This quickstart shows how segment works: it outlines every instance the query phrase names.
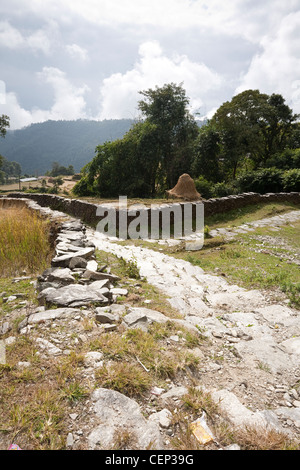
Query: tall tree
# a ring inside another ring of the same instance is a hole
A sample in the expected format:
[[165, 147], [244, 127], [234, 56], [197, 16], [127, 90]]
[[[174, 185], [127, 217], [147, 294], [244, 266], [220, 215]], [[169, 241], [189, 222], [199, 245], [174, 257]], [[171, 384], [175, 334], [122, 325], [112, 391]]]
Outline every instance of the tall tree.
[[183, 173], [190, 171], [192, 159], [191, 156], [191, 149], [195, 138], [198, 132], [198, 127], [196, 122], [188, 110], [189, 100], [186, 96], [186, 93], [182, 86], [171, 83], [160, 88], [150, 89], [139, 93], [145, 98], [139, 101], [138, 106], [143, 115], [149, 123], [156, 125], [159, 132], [157, 136], [160, 159], [166, 179], [166, 183], [169, 188], [173, 187], [179, 176]]
[[133, 197], [155, 197], [158, 187], [161, 193], [164, 189], [173, 187], [180, 175], [190, 171], [192, 160], [192, 149], [194, 140], [198, 133], [198, 126], [188, 110], [188, 100], [182, 87], [172, 84], [168, 84], [154, 90], [150, 89], [139, 93], [145, 98], [137, 104], [143, 115], [144, 119], [134, 125], [121, 139], [111, 142], [106, 142], [96, 148], [96, 154], [93, 160], [83, 169], [83, 177], [76, 185], [74, 189], [77, 194], [86, 194], [90, 193], [99, 194], [104, 197], [117, 196], [121, 194]]
[[[0, 136], [4, 138], [6, 134], [6, 128], [10, 127], [9, 118], [7, 115], [3, 115], [1, 116], [0, 117]], [[3, 164], [4, 159], [5, 158], [0, 155], [0, 169]], [[1, 180], [3, 177], [3, 172], [1, 172]]]
[[253, 161], [256, 167], [264, 166], [268, 158], [275, 153], [283, 150], [289, 138], [295, 123], [298, 117], [285, 103], [284, 99], [281, 95], [275, 94], [269, 95], [260, 93], [259, 90], [247, 90], [235, 96], [230, 102], [225, 102], [216, 112], [211, 121], [211, 125], [219, 132], [221, 145], [221, 153], [232, 173], [233, 178], [235, 179], [238, 167], [244, 160], [246, 156], [250, 157]]
[[130, 197], [154, 197], [156, 189], [156, 183], [159, 176], [159, 155], [157, 149], [157, 130], [156, 126], [147, 122], [139, 122], [135, 125], [125, 134], [123, 138], [110, 142], [106, 142], [96, 148], [96, 154], [94, 158], [83, 170], [83, 177], [76, 185], [74, 189], [76, 193], [80, 195], [92, 193], [106, 197], [114, 197], [120, 195], [126, 195]]
[[221, 175], [221, 163], [219, 159], [220, 151], [220, 135], [213, 126], [206, 124], [200, 128], [199, 135], [195, 141], [194, 160], [192, 166], [192, 176], [195, 177], [202, 176], [209, 181], [214, 182], [220, 181]]
[[7, 129], [5, 129], [10, 127], [10, 119], [7, 115], [3, 115], [1, 116], [0, 117], [0, 133], [1, 137], [5, 137]]

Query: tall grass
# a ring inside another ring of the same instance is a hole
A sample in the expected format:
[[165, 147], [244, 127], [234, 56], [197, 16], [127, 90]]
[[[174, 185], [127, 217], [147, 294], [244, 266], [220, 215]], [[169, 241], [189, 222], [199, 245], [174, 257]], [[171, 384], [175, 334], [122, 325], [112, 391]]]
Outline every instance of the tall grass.
[[11, 208], [0, 210], [0, 277], [18, 276], [25, 271], [29, 274], [33, 274], [39, 271], [46, 266], [49, 261], [50, 249], [48, 238], [49, 230], [48, 222], [40, 218], [34, 213], [26, 208]]

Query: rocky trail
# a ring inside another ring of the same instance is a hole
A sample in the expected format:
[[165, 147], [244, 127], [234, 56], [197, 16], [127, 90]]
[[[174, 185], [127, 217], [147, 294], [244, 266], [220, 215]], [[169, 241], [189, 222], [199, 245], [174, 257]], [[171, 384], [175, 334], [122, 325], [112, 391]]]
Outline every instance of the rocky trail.
[[[118, 295], [128, 296], [128, 286], [120, 285], [118, 276], [100, 271], [93, 256], [95, 248], [137, 263], [141, 276], [167, 296], [170, 306], [178, 311], [182, 317], [172, 321], [206, 338], [201, 347], [194, 350], [201, 359], [194, 379], [196, 387], [210, 394], [219, 407], [220, 413], [234, 430], [240, 427], [252, 427], [258, 430], [273, 429], [299, 441], [300, 436], [300, 332], [299, 311], [289, 307], [285, 301], [276, 304], [267, 293], [256, 290], [248, 290], [228, 283], [224, 277], [206, 274], [202, 269], [187, 262], [151, 249], [137, 246], [120, 244], [60, 213], [52, 213], [48, 209], [47, 216], [63, 219], [62, 228], [58, 235], [55, 257], [50, 268], [41, 275], [37, 283], [40, 306], [29, 312], [19, 328], [19, 334], [34, 335], [43, 354], [55, 357], [69, 354], [74, 346], [71, 339], [77, 333], [77, 342], [85, 342], [94, 335], [99, 335], [99, 325], [104, 332], [117, 331], [120, 325], [124, 328], [140, 328], [146, 331], [149, 324], [166, 322], [168, 318], [161, 313], [151, 309], [151, 304], [144, 308], [117, 303]], [[148, 402], [135, 400], [113, 390], [98, 387], [70, 418], [70, 430], [65, 448], [112, 449], [119, 429], [128, 429], [137, 437], [133, 448], [172, 449], [171, 438], [175, 432], [172, 426], [172, 414], [176, 408], [180, 408], [181, 398], [187, 391], [188, 383], [182, 374], [175, 380], [170, 380], [167, 388], [154, 387]], [[96, 369], [103, 366], [104, 357], [101, 352], [90, 351], [85, 356], [84, 378], [92, 381]], [[288, 223], [300, 219], [300, 210], [258, 223], [270, 225]], [[0, 327], [4, 344], [13, 344], [14, 338], [9, 335], [11, 318], [5, 318]], [[82, 319], [96, 318], [98, 325], [91, 332], [84, 332], [80, 326]], [[212, 449], [222, 448], [212, 436], [205, 448]], [[175, 335], [167, 340], [182, 348], [181, 339]], [[246, 230], [258, 226], [254, 223], [234, 230]], [[62, 332], [55, 327], [62, 323], [68, 326]], [[93, 301], [97, 305], [97, 309], [89, 309]], [[19, 367], [30, 367], [29, 363]]]

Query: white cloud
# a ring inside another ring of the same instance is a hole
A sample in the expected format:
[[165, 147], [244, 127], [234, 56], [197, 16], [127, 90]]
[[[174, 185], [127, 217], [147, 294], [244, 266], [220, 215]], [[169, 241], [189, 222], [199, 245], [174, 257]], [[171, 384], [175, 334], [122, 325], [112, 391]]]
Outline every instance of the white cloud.
[[52, 44], [48, 34], [46, 31], [40, 29], [33, 33], [34, 34], [29, 35], [25, 42], [27, 46], [31, 49], [35, 51], [40, 51], [47, 55], [51, 52]]
[[23, 46], [24, 44], [24, 39], [22, 35], [17, 29], [10, 25], [11, 24], [7, 21], [1, 21], [0, 24], [0, 46], [9, 48], [10, 49], [15, 49]]
[[88, 59], [88, 51], [84, 48], [83, 48], [76, 44], [66, 45], [66, 50], [71, 57], [75, 59], [79, 59], [82, 61], [87, 61]]
[[30, 34], [25, 35], [21, 33], [18, 29], [14, 27], [7, 21], [2, 21], [0, 24], [0, 46], [14, 50], [27, 48], [34, 51], [40, 51], [47, 55], [51, 52], [52, 45], [53, 39], [55, 35], [56, 29], [56, 25], [52, 22], [46, 25], [44, 29], [38, 29]]
[[77, 119], [86, 117], [86, 102], [84, 96], [88, 90], [88, 86], [84, 85], [81, 87], [76, 87], [70, 83], [70, 82], [66, 77], [65, 73], [57, 68], [51, 67], [44, 67], [42, 72], [39, 75], [40, 79], [49, 84], [53, 87], [55, 97], [55, 101], [50, 111], [45, 112], [49, 115], [48, 119]]
[[236, 93], [239, 93], [247, 89], [258, 89], [262, 92], [270, 94], [273, 93], [280, 93], [295, 112], [300, 112], [299, 86], [300, 80], [300, 44], [299, 40], [300, 20], [300, 12], [288, 15], [283, 18], [276, 34], [265, 36], [261, 41], [262, 52], [258, 54], [254, 57], [248, 70], [242, 78], [241, 85], [237, 88]]
[[190, 29], [194, 27], [200, 28], [210, 33], [214, 32], [234, 36], [240, 36], [254, 43], [258, 43], [263, 35], [277, 28], [283, 15], [296, 11], [299, 7], [299, 0], [263, 0], [233, 0], [227, 1], [219, 0], [151, 0], [99, 0], [54, 0], [27, 0], [23, 6], [43, 18], [58, 18], [65, 24], [75, 16], [97, 25], [113, 26], [114, 28], [130, 26], [141, 27], [153, 26], [157, 28], [164, 28], [165, 31]]
[[28, 125], [32, 123], [43, 122], [47, 120], [74, 120], [87, 117], [85, 95], [88, 90], [87, 86], [76, 87], [70, 82], [62, 71], [53, 67], [44, 67], [42, 71], [38, 74], [40, 80], [52, 86], [54, 93], [54, 102], [50, 110], [46, 110], [40, 109], [36, 107], [31, 110], [24, 109], [19, 103], [17, 95], [11, 92], [6, 93], [5, 105], [2, 107], [4, 113], [10, 116], [11, 129], [17, 129]]
[[139, 60], [132, 69], [123, 74], [121, 73], [116, 73], [103, 80], [101, 88], [101, 111], [99, 117], [100, 119], [134, 117], [137, 111], [137, 103], [140, 98], [139, 91], [172, 82], [177, 84], [182, 83], [190, 100], [191, 111], [195, 111], [205, 104], [204, 97], [206, 94], [219, 89], [222, 83], [222, 78], [203, 64], [190, 61], [188, 57], [184, 55], [177, 55], [171, 58], [164, 55], [159, 43], [156, 41], [149, 41], [141, 45], [139, 49]]

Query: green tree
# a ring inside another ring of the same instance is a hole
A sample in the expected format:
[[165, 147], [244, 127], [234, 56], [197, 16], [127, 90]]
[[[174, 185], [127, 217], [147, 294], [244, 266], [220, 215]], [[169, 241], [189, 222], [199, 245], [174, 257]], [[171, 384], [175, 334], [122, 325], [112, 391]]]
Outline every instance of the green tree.
[[49, 171], [46, 173], [50, 176], [54, 177], [66, 175], [74, 175], [74, 168], [71, 164], [67, 167], [61, 165], [57, 162], [53, 162], [51, 171]]
[[219, 133], [221, 145], [221, 154], [225, 161], [226, 166], [230, 171], [233, 178], [236, 177], [238, 168], [244, 162], [246, 157], [251, 158], [256, 168], [265, 166], [268, 159], [277, 152], [283, 151], [293, 131], [298, 116], [285, 104], [285, 100], [281, 95], [275, 94], [269, 95], [260, 93], [259, 90], [246, 90], [233, 98], [230, 102], [226, 102], [217, 110], [210, 123]]
[[1, 116], [0, 117], [0, 133], [1, 137], [5, 137], [7, 129], [5, 129], [10, 127], [10, 119], [7, 115], [3, 115]]
[[198, 126], [187, 110], [188, 100], [182, 87], [171, 84], [163, 87], [141, 92], [144, 97], [139, 103], [139, 107], [145, 119], [138, 122], [120, 139], [100, 145], [96, 148], [96, 154], [92, 161], [82, 169], [83, 177], [75, 186], [73, 190], [78, 195], [96, 194], [105, 197], [124, 195], [131, 197], [154, 197], [159, 191], [163, 192], [166, 187], [172, 187], [182, 173], [190, 171], [192, 160], [192, 152], [195, 137], [198, 133]]
[[[0, 136], [4, 138], [6, 134], [7, 129], [5, 129], [10, 127], [9, 119], [10, 119], [7, 115], [3, 115], [1, 116], [0, 117]], [[2, 183], [4, 182], [5, 172], [1, 170], [0, 173], [0, 182]], [[0, 154], [0, 170], [5, 160], [4, 157], [3, 158]]]
[[156, 187], [157, 176], [159, 172], [159, 164], [157, 148], [157, 127], [147, 122], [139, 122], [125, 134], [123, 138], [110, 142], [106, 142], [96, 148], [96, 154], [93, 160], [82, 169], [83, 176], [79, 182], [74, 186], [74, 192], [79, 195], [88, 194], [100, 195], [103, 197], [114, 197], [120, 195], [126, 195], [130, 197], [153, 197], [155, 193]]
[[219, 158], [220, 154], [220, 135], [212, 125], [207, 124], [200, 129], [199, 134], [195, 142], [194, 155], [194, 160], [192, 166], [192, 175], [196, 177], [200, 176], [211, 182], [216, 182], [221, 180], [221, 162]]
[[194, 141], [198, 133], [198, 127], [195, 120], [188, 110], [189, 101], [184, 90], [181, 85], [170, 83], [160, 88], [150, 89], [139, 93], [145, 98], [139, 101], [138, 106], [143, 115], [149, 123], [154, 124], [159, 131], [157, 135], [157, 145], [159, 157], [166, 180], [166, 184], [168, 188], [173, 187], [182, 173], [190, 172], [192, 161], [192, 149]]

